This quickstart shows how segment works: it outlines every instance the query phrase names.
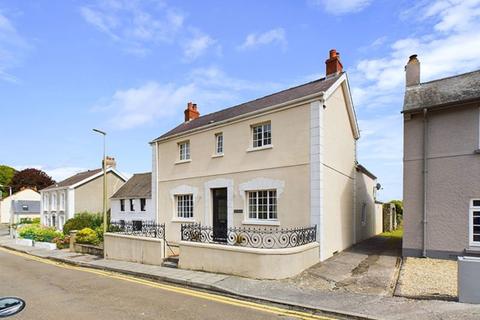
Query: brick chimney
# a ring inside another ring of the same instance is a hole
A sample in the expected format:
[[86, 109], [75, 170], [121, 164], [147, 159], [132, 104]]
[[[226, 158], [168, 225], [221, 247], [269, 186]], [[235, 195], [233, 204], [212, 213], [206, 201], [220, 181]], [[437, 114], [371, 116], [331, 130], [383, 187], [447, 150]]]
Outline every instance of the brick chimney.
[[[116, 168], [116, 162], [114, 157], [111, 157], [107, 156], [106, 159], [106, 168], [113, 167], [111, 168]], [[103, 159], [102, 161], [102, 167], [103, 165]]]
[[327, 77], [332, 76], [334, 76], [342, 72], [343, 68], [343, 66], [340, 60], [340, 53], [338, 52], [334, 49], [333, 49], [329, 51], [329, 57], [330, 58], [325, 61], [326, 65], [326, 75]]
[[197, 104], [190, 102], [188, 102], [187, 107], [184, 112], [185, 116], [185, 122], [187, 122], [195, 119], [199, 117], [200, 115], [200, 114], [197, 108]]
[[407, 87], [416, 85], [420, 84], [420, 62], [417, 58], [416, 54], [409, 56], [409, 61], [405, 67], [406, 77], [406, 85]]

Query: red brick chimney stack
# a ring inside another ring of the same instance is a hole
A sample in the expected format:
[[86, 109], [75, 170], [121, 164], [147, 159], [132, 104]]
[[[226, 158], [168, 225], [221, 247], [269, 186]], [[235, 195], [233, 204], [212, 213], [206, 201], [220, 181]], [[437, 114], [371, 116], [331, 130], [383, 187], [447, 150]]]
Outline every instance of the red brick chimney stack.
[[342, 72], [343, 68], [343, 66], [340, 60], [340, 53], [338, 52], [334, 49], [333, 49], [329, 51], [329, 59], [326, 60], [326, 75], [327, 77], [336, 75]]
[[195, 119], [199, 117], [200, 115], [200, 114], [197, 108], [197, 104], [190, 102], [188, 102], [187, 107], [188, 108], [184, 111], [185, 117], [185, 122], [187, 122]]

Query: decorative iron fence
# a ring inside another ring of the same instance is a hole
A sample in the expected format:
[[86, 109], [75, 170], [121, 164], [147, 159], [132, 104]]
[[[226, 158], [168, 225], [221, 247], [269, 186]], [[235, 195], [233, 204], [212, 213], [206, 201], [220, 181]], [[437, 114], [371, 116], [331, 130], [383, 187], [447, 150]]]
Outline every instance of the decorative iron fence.
[[129, 235], [156, 238], [165, 239], [165, 224], [159, 224], [154, 221], [111, 221], [108, 231], [114, 233]]
[[216, 229], [210, 226], [203, 226], [200, 224], [181, 224], [181, 239], [185, 241], [231, 245], [256, 248], [286, 248], [295, 247], [311, 243], [316, 241], [316, 226], [312, 227], [298, 228], [265, 228], [235, 227], [224, 229]]

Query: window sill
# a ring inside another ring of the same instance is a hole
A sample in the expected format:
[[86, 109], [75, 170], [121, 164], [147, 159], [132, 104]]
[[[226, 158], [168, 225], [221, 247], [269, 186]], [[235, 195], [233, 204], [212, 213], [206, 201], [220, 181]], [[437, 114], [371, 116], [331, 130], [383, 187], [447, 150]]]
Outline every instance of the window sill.
[[273, 145], [264, 145], [266, 146], [258, 147], [251, 147], [246, 150], [246, 152], [252, 152], [264, 150], [271, 149], [273, 148]]
[[222, 154], [214, 154], [210, 157], [213, 158], [220, 158], [224, 156], [223, 152]]
[[193, 219], [185, 218], [174, 218], [170, 221], [172, 222], [179, 223], [193, 223], [196, 221], [192, 218]]
[[175, 165], [180, 164], [188, 163], [192, 161], [191, 159], [186, 159], [188, 160], [179, 160], [175, 162]]
[[243, 226], [244, 225], [254, 225], [273, 226], [280, 226], [280, 222], [277, 220], [263, 220], [265, 221], [259, 220], [246, 220], [242, 221]]

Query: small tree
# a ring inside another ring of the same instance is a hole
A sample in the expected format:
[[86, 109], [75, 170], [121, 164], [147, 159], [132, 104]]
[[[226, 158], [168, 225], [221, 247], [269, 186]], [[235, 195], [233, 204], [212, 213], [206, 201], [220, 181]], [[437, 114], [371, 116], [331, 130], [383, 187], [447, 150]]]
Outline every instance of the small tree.
[[21, 189], [26, 187], [33, 188], [37, 190], [40, 190], [49, 186], [55, 183], [53, 179], [44, 172], [40, 170], [32, 168], [30, 168], [17, 172], [13, 177], [10, 184], [12, 187], [14, 192], [20, 191]]
[[12, 179], [16, 172], [17, 171], [13, 168], [5, 165], [0, 165], [0, 184], [4, 186], [3, 189], [0, 189], [0, 193], [2, 194], [2, 198], [9, 196], [9, 190], [8, 186], [10, 186], [11, 182]]

